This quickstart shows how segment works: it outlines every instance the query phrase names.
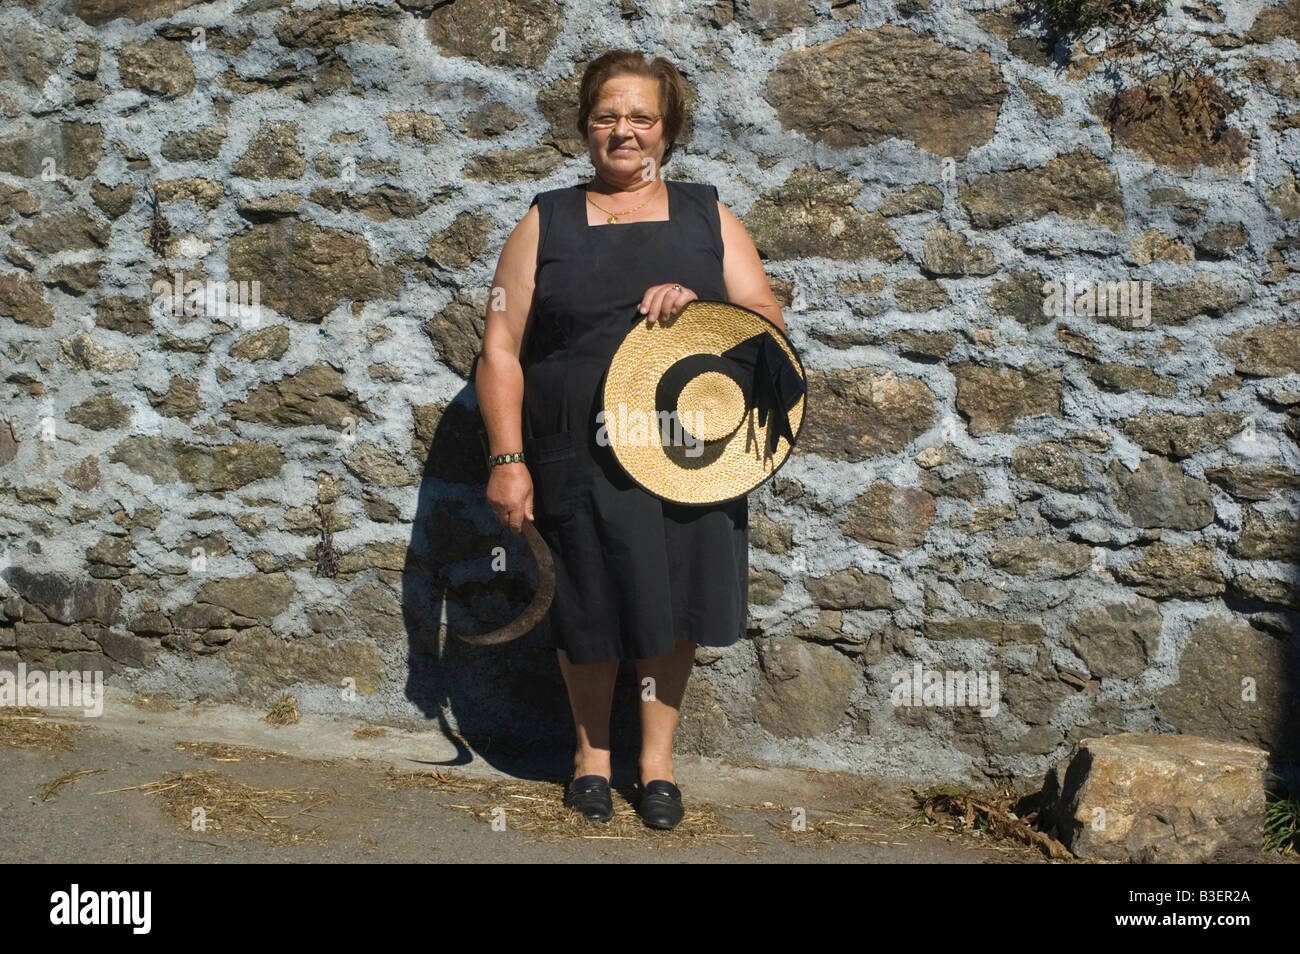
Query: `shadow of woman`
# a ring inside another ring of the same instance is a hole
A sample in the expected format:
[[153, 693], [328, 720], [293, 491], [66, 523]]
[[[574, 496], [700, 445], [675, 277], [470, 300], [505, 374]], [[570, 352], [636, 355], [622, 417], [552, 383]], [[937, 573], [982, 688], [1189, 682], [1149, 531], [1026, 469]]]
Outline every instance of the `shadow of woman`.
[[417, 409], [417, 438], [427, 446], [417, 505], [402, 576], [402, 609], [410, 654], [405, 696], [438, 725], [457, 750], [455, 758], [430, 764], [465, 765], [477, 755], [499, 770], [518, 778], [562, 780], [570, 776], [573, 749], [571, 712], [546, 620], [517, 640], [493, 646], [473, 646], [458, 637], [490, 631], [519, 615], [533, 594], [538, 574], [523, 537], [502, 526], [486, 502], [485, 434], [473, 387], [467, 385], [450, 403]]

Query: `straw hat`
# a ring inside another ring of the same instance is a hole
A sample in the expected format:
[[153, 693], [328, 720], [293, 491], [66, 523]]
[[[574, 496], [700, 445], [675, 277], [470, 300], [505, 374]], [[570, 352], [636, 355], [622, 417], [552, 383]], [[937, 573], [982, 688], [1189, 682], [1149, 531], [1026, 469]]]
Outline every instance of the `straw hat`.
[[711, 504], [743, 496], [773, 475], [789, 456], [805, 416], [806, 380], [800, 360], [783, 332], [762, 314], [725, 301], [694, 300], [668, 324], [639, 322], [630, 330], [611, 361], [604, 380], [598, 442], [607, 445], [628, 475], [643, 488], [666, 500], [687, 504]]

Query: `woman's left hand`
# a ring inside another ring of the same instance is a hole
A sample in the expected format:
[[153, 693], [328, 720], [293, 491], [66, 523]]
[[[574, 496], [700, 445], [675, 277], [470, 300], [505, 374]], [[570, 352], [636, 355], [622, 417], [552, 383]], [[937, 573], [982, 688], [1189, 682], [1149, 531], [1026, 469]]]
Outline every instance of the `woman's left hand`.
[[679, 284], [663, 284], [650, 287], [645, 293], [638, 310], [652, 323], [657, 320], [666, 325], [672, 322], [688, 303], [699, 298], [693, 291]]

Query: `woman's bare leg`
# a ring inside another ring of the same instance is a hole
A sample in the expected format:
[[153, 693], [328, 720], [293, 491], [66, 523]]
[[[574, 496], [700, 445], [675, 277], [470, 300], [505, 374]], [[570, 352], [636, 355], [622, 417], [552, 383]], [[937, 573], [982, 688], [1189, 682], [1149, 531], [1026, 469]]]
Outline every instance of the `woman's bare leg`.
[[[674, 651], [663, 656], [636, 661], [642, 739], [639, 767], [641, 784], [657, 779], [664, 779], [675, 783], [672, 753], [673, 740], [686, 685], [693, 667], [696, 643], [676, 640]], [[654, 680], [647, 688], [646, 678]]]
[[590, 775], [600, 775], [611, 779], [610, 738], [610, 720], [613, 692], [619, 666], [618, 660], [589, 664], [572, 664], [563, 649], [556, 649], [559, 663], [567, 688], [577, 736], [577, 747], [574, 759], [574, 778]]

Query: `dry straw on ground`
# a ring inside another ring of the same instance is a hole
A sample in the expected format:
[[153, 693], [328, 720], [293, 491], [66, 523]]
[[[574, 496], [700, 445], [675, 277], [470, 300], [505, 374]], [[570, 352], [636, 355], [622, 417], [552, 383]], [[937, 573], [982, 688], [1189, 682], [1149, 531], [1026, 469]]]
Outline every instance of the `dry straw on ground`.
[[202, 758], [225, 762], [234, 762], [272, 760], [287, 760], [295, 758], [284, 753], [241, 745], [214, 742], [178, 740], [173, 744], [177, 750]]
[[108, 770], [103, 768], [72, 771], [51, 781], [44, 786], [42, 793], [42, 801], [46, 801], [65, 785], [84, 777], [101, 773]]
[[155, 782], [96, 793], [103, 794], [126, 791], [145, 791], [158, 800], [166, 813], [176, 821], [183, 830], [194, 830], [195, 809], [202, 809], [205, 827], [199, 830], [252, 837], [280, 846], [324, 842], [319, 825], [308, 828], [297, 825], [296, 820], [329, 801], [327, 796], [316, 790], [257, 789], [216, 772], [203, 770], [170, 774]]
[[31, 707], [16, 707], [9, 709], [0, 709], [0, 746], [52, 749], [73, 752], [77, 751], [73, 733], [79, 730], [85, 730], [86, 726], [43, 721], [46, 714], [43, 709]]
[[898, 833], [921, 827], [935, 828], [978, 840], [982, 847], [1011, 854], [1035, 850], [1054, 860], [1073, 860], [1073, 855], [1059, 843], [1033, 826], [1033, 818], [1018, 818], [1010, 808], [1021, 797], [1011, 794], [978, 794], [956, 786], [940, 785], [921, 790], [912, 789], [919, 813], [901, 814], [878, 800], [869, 798], [848, 809], [807, 809], [801, 830], [793, 827], [793, 806], [780, 807], [772, 804], [728, 806], [746, 810], [781, 814], [781, 820], [767, 819], [773, 831], [788, 842], [808, 846], [847, 845], [905, 846]]
[[174, 744], [178, 751], [185, 752], [196, 757], [225, 762], [250, 762], [271, 760], [290, 761], [306, 765], [325, 766], [337, 765], [347, 760], [335, 759], [310, 759], [285, 753], [242, 745], [225, 743], [198, 741], [178, 740]]
[[617, 841], [657, 848], [685, 848], [712, 845], [725, 847], [742, 854], [756, 853], [755, 836], [733, 831], [724, 824], [711, 804], [693, 802], [687, 805], [686, 818], [674, 829], [667, 831], [649, 829], [636, 815], [633, 807], [616, 791], [614, 795], [615, 816], [607, 823], [597, 825], [563, 804], [564, 783], [455, 777], [437, 771], [426, 773], [403, 773], [389, 769], [379, 787], [389, 789], [420, 787], [458, 797], [447, 806], [468, 812], [481, 822], [489, 823], [503, 815], [507, 829], [523, 832], [538, 842], [559, 843], [578, 840]]
[[153, 712], [162, 712], [177, 711], [179, 707], [169, 700], [159, 697], [134, 696], [129, 701], [134, 707]]
[[299, 719], [299, 715], [296, 698], [288, 693], [280, 697], [273, 705], [270, 711], [263, 717], [265, 721], [277, 727], [297, 723]]
[[821, 810], [810, 812], [804, 817], [802, 831], [793, 827], [793, 814], [788, 810], [783, 812], [784, 821], [766, 819], [774, 832], [788, 842], [813, 847], [822, 847], [826, 845], [859, 845], [900, 846], [908, 843], [898, 841], [891, 831], [900, 828], [898, 824], [865, 808], [858, 807], [846, 810]]

